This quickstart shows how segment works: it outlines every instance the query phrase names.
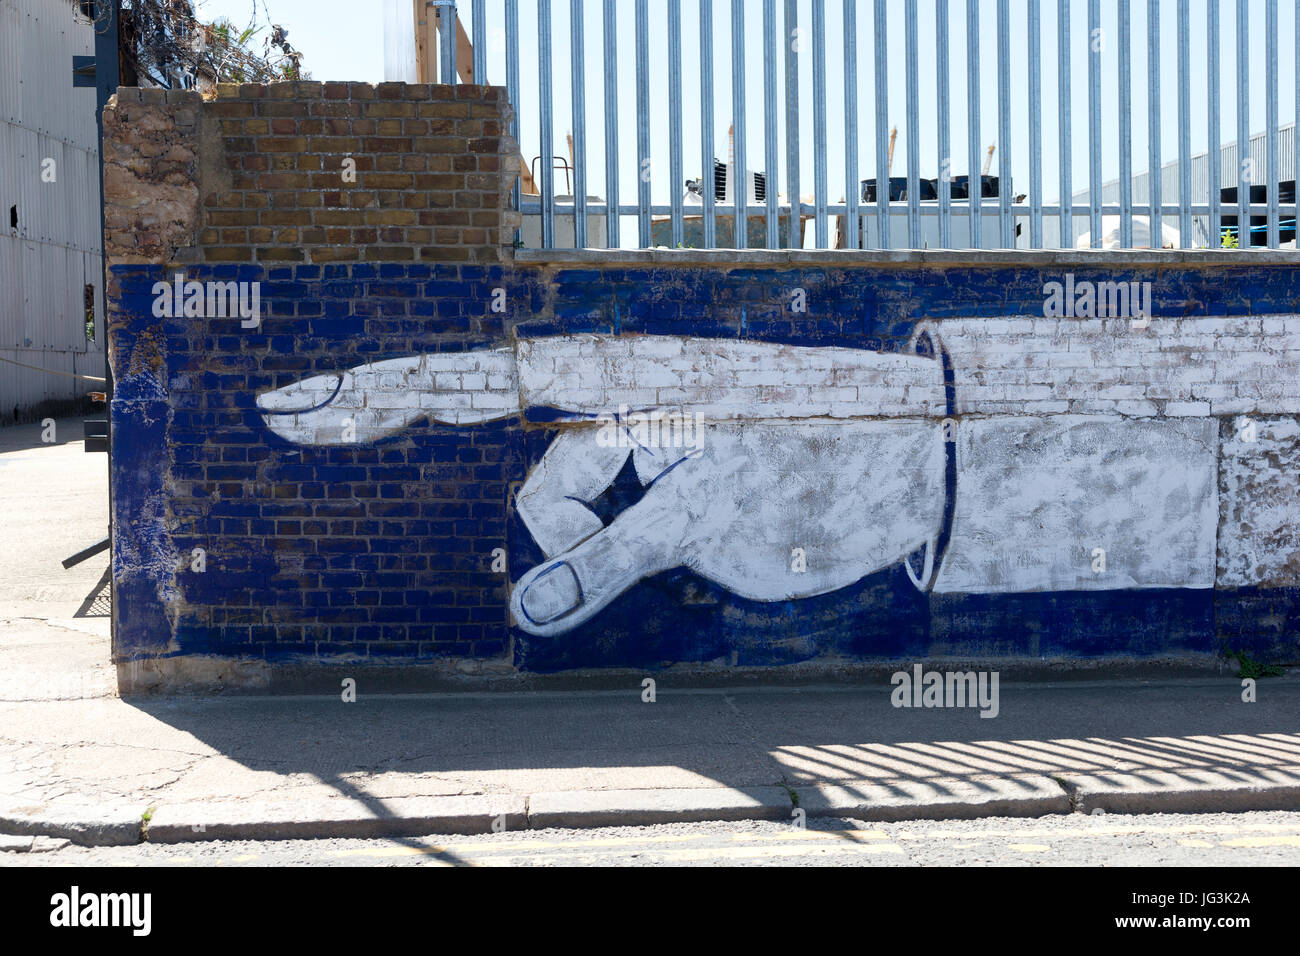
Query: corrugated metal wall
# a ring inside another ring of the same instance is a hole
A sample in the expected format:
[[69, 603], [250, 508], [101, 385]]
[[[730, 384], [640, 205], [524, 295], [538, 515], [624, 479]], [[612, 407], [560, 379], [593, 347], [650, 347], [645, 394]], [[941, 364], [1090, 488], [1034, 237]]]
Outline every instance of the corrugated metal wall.
[[[1297, 144], [1296, 126], [1292, 124], [1278, 128], [1279, 182], [1289, 182], [1295, 177]], [[1209, 165], [1207, 152], [1191, 157], [1191, 190], [1194, 204], [1203, 205], [1209, 203]], [[1266, 182], [1265, 173], [1267, 167], [1266, 134], [1262, 132], [1251, 136], [1249, 143], [1249, 153], [1257, 171], [1254, 181], [1257, 185]], [[1179, 164], [1175, 161], [1163, 165], [1161, 171], [1163, 204], [1177, 203], [1180, 189]], [[1237, 143], [1230, 142], [1220, 148], [1221, 187], [1232, 187], [1238, 163]], [[1215, 246], [1217, 241], [1209, 236], [1209, 216], [1193, 215], [1192, 231], [1193, 243], [1197, 246]], [[1132, 176], [1132, 200], [1134, 204], [1146, 204], [1150, 201], [1149, 173], [1144, 170]], [[1102, 204], [1116, 204], [1120, 202], [1119, 180], [1103, 183]], [[1075, 218], [1072, 223], [1075, 241], [1088, 232], [1087, 216]], [[1075, 205], [1088, 205], [1089, 191], [1085, 190], [1073, 194]], [[1177, 218], [1166, 215], [1164, 225], [1177, 233], [1178, 225]], [[1235, 216], [1235, 205], [1224, 209], [1224, 215]]]
[[[95, 89], [72, 87], [72, 56], [94, 54], [94, 28], [71, 0], [0, 0], [0, 357], [59, 371], [102, 376], [104, 365], [97, 129], [94, 115]], [[72, 399], [98, 387], [97, 383], [23, 369], [0, 361], [0, 422], [12, 421], [14, 407], [26, 408], [46, 399]], [[96, 331], [93, 342], [85, 334], [83, 295], [86, 284], [95, 286]], [[53, 158], [56, 181], [42, 182], [42, 162]], [[17, 227], [11, 228], [11, 209], [16, 209]]]

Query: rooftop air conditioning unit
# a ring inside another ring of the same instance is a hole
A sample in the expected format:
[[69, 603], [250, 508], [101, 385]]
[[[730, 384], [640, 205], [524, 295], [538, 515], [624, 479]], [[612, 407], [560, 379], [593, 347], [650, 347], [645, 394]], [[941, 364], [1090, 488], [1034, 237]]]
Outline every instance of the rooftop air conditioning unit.
[[[714, 166], [715, 201], [724, 204], [734, 204], [734, 164], [725, 164], [715, 159]], [[764, 173], [749, 171], [746, 177], [746, 203], [751, 205], [766, 203], [766, 179]]]

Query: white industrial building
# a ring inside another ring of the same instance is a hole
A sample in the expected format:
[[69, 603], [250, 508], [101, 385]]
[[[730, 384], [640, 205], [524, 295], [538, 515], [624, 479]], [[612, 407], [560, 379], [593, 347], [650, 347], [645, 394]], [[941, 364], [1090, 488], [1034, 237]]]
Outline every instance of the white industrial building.
[[72, 0], [0, 0], [0, 424], [71, 409], [73, 403], [103, 385], [71, 375], [103, 376], [105, 367], [101, 253], [102, 247], [95, 88], [73, 86], [73, 55], [94, 55], [94, 26], [84, 12], [92, 6]]
[[[1295, 192], [1296, 156], [1296, 125], [1292, 124], [1278, 128], [1279, 180], [1282, 202], [1289, 203]], [[1203, 152], [1191, 158], [1191, 194], [1193, 205], [1207, 205], [1209, 193], [1209, 153]], [[1177, 160], [1163, 164], [1161, 171], [1161, 205], [1167, 207], [1180, 202], [1180, 169]], [[1248, 154], [1253, 163], [1253, 182], [1257, 187], [1266, 183], [1267, 162], [1266, 134], [1261, 132], [1250, 137]], [[1236, 141], [1220, 146], [1220, 188], [1235, 187], [1238, 167], [1238, 151]], [[1208, 215], [1193, 215], [1190, 243], [1194, 248], [1217, 248], [1221, 239], [1210, 235]], [[1150, 176], [1145, 168], [1140, 171], [1135, 168], [1131, 181], [1131, 202], [1136, 205], [1148, 204]], [[1065, 246], [1084, 247], [1088, 246], [1089, 216], [1076, 214], [1071, 218], [1072, 238]], [[1181, 246], [1178, 216], [1164, 213], [1161, 224], [1165, 244]], [[1119, 205], [1119, 178], [1102, 184], [1102, 206]], [[1054, 246], [1060, 231], [1057, 217], [1046, 217], [1044, 223], [1045, 245]], [[1090, 203], [1089, 191], [1085, 189], [1073, 195], [1074, 206], [1086, 206]], [[1223, 210], [1224, 217], [1235, 217], [1235, 200], [1232, 208]], [[1295, 248], [1295, 240], [1288, 240], [1282, 244], [1284, 248]], [[1294, 217], [1287, 212], [1280, 217], [1285, 224]], [[1146, 216], [1136, 217], [1145, 231]], [[1257, 214], [1252, 217], [1260, 224], [1264, 220]], [[1147, 244], [1139, 241], [1135, 234], [1134, 245]]]

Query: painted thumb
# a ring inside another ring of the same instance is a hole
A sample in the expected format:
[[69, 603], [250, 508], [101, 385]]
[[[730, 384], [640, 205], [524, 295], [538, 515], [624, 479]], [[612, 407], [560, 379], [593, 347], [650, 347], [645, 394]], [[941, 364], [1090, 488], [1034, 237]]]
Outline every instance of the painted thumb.
[[639, 502], [619, 515], [612, 523], [563, 554], [557, 555], [530, 570], [515, 584], [510, 601], [514, 622], [522, 629], [542, 637], [563, 633], [585, 622], [640, 579], [686, 563], [684, 542], [687, 525], [684, 511], [663, 486], [654, 486]]

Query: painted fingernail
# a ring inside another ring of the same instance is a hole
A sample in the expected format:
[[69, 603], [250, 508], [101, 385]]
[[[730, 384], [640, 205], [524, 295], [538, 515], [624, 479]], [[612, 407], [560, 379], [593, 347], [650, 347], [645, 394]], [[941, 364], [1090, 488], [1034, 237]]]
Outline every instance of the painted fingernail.
[[520, 599], [522, 610], [532, 624], [545, 624], [571, 611], [583, 601], [581, 586], [575, 573], [567, 563], [559, 562], [539, 574], [525, 589]]

